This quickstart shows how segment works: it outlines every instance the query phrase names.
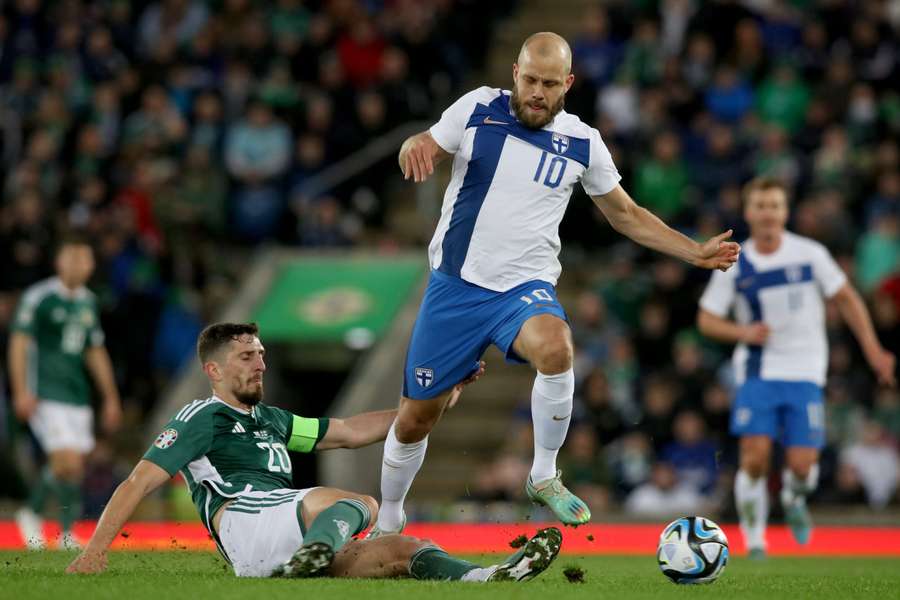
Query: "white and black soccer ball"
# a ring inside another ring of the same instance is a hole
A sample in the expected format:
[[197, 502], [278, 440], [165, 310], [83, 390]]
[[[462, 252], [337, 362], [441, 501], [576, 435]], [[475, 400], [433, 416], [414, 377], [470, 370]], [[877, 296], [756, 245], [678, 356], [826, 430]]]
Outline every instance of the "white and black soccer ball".
[[697, 516], [679, 518], [666, 526], [660, 537], [657, 553], [658, 563], [663, 574], [677, 584], [690, 584], [711, 583], [719, 577], [727, 564], [729, 553], [727, 538], [718, 525], [710, 519]]

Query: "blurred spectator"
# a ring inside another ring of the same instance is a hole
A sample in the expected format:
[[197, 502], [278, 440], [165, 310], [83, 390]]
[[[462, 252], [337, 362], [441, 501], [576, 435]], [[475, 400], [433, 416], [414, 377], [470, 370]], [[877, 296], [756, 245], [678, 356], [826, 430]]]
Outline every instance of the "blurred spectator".
[[858, 442], [844, 449], [841, 453], [838, 480], [838, 485], [842, 492], [848, 493], [860, 488], [865, 491], [867, 501], [872, 508], [883, 509], [889, 503], [897, 488], [900, 477], [900, 461], [896, 448], [885, 439], [883, 427], [878, 422], [868, 421], [863, 428], [862, 435]]
[[620, 410], [615, 406], [607, 377], [604, 371], [600, 368], [594, 368], [583, 380], [580, 392], [576, 400], [576, 420], [592, 426], [597, 437], [601, 443], [608, 443], [623, 434], [626, 429], [626, 422]]
[[609, 478], [595, 431], [589, 426], [583, 425], [573, 427], [568, 434], [564, 453], [561, 462], [561, 468], [566, 473], [567, 485], [572, 486], [573, 492], [581, 498], [594, 510], [605, 510], [610, 500], [607, 487]]
[[619, 61], [621, 44], [616, 42], [611, 36], [609, 18], [604, 8], [592, 5], [582, 17], [582, 32], [572, 43], [573, 59], [578, 66], [580, 75], [590, 81], [593, 86], [598, 89], [609, 82], [612, 78]]
[[670, 220], [681, 212], [685, 207], [685, 195], [688, 182], [688, 174], [686, 166], [680, 156], [681, 149], [679, 139], [671, 132], [663, 132], [654, 138], [652, 158], [638, 166], [634, 188], [636, 197], [640, 199], [641, 203], [665, 220]]
[[707, 437], [705, 424], [699, 414], [693, 411], [683, 411], [676, 416], [673, 425], [674, 441], [663, 448], [660, 459], [670, 464], [675, 470], [680, 483], [690, 485], [703, 494], [711, 493], [719, 472], [716, 458], [717, 446]]
[[638, 487], [630, 493], [623, 506], [627, 512], [633, 515], [652, 517], [680, 514], [691, 514], [703, 511], [703, 500], [697, 490], [689, 484], [679, 481], [678, 475], [673, 467], [665, 462], [658, 462], [653, 465], [650, 481]]
[[757, 113], [764, 123], [773, 123], [790, 133], [797, 131], [803, 122], [809, 100], [809, 90], [797, 76], [793, 68], [787, 64], [782, 64], [776, 68], [771, 77], [763, 82], [756, 97]]
[[705, 98], [706, 107], [717, 119], [730, 123], [738, 122], [750, 109], [753, 102], [753, 90], [749, 84], [741, 78], [736, 70], [728, 66], [721, 66], [716, 72], [712, 84], [707, 90]]
[[279, 194], [278, 179], [287, 169], [291, 155], [290, 132], [286, 125], [276, 118], [269, 107], [260, 100], [252, 100], [248, 108], [244, 119], [231, 127], [227, 134], [225, 150], [225, 160], [229, 174], [237, 181], [233, 203], [233, 221], [237, 231], [245, 238], [256, 241], [274, 233], [283, 208], [282, 200]]
[[884, 210], [882, 214], [872, 217], [869, 230], [863, 234], [858, 243], [856, 258], [856, 276], [861, 288], [865, 292], [870, 292], [879, 285], [884, 278], [900, 270], [900, 207], [895, 206]]
[[652, 447], [646, 435], [638, 431], [634, 431], [608, 444], [608, 459], [613, 473], [616, 490], [619, 496], [624, 496], [649, 478], [654, 459]]

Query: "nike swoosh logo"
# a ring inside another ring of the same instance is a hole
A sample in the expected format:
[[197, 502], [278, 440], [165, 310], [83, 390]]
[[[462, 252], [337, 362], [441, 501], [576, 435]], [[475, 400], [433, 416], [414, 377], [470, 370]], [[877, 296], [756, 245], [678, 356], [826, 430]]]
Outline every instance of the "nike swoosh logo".
[[568, 419], [570, 415], [562, 416], [553, 415], [552, 418], [555, 421], [560, 421]]
[[494, 120], [489, 117], [485, 117], [484, 121], [484, 124], [495, 125], [509, 125], [509, 123]]

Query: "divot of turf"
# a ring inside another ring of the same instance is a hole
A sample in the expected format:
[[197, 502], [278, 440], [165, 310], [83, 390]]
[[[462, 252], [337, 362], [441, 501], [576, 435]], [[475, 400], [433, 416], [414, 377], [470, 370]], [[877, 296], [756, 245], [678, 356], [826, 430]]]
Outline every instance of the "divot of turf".
[[582, 584], [585, 583], [585, 570], [575, 565], [571, 565], [564, 568], [563, 575], [565, 576], [569, 583], [578, 583]]

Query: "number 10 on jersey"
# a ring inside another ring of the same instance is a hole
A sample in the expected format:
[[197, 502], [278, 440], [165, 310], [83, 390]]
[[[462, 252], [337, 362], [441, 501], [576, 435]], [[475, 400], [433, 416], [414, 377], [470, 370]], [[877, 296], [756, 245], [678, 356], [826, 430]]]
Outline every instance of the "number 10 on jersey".
[[[565, 173], [568, 161], [564, 158], [559, 156], [553, 156], [548, 165], [542, 181], [543, 185], [553, 189], [557, 188], [560, 184]], [[535, 173], [533, 179], [534, 182], [540, 182], [544, 169], [548, 153], [547, 151], [543, 151]]]

